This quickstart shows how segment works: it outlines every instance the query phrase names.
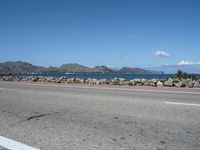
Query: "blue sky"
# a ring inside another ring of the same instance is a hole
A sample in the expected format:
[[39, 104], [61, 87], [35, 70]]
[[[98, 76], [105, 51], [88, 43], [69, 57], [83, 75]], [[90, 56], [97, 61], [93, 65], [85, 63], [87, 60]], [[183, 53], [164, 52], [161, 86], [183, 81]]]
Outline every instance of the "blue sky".
[[200, 0], [53, 0], [0, 0], [0, 62], [22, 60], [38, 65], [49, 66], [59, 66], [64, 63], [78, 63], [89, 66], [104, 65], [116, 67], [125, 66], [153, 66], [169, 64], [176, 64], [182, 61], [184, 63], [195, 63], [200, 61]]

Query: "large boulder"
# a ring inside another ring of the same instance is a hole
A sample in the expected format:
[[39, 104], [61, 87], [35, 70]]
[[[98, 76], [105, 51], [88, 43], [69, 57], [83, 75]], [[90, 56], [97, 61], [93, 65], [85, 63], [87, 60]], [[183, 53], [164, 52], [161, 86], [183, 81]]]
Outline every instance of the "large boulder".
[[137, 78], [135, 79], [134, 80], [134, 81], [136, 84], [141, 82], [141, 79]]
[[143, 84], [148, 81], [147, 80], [147, 79], [142, 78], [141, 81], [142, 85]]
[[157, 83], [157, 80], [156, 79], [152, 79], [148, 81], [151, 82], [155, 84]]
[[156, 86], [159, 87], [163, 87], [163, 83], [161, 81], [157, 81]]
[[173, 85], [173, 79], [172, 78], [168, 78], [168, 80], [164, 82], [164, 86], [167, 86], [172, 87]]
[[146, 83], [145, 81], [143, 85], [146, 86], [150, 86], [150, 85], [149, 81], [146, 81]]
[[157, 80], [156, 79], [152, 79], [148, 81], [150, 86], [156, 86], [157, 82]]
[[133, 80], [131, 80], [129, 81], [129, 85], [130, 85], [134, 86], [135, 84], [134, 78]]
[[54, 82], [55, 79], [52, 77], [46, 77], [46, 81], [49, 82]]
[[29, 80], [32, 82], [37, 82], [39, 78], [37, 77], [33, 77]]
[[183, 84], [182, 81], [178, 81], [180, 82], [176, 82], [175, 85], [174, 83], [175, 87], [182, 87]]
[[192, 79], [188, 78], [190, 79], [186, 79], [185, 82], [185, 87], [192, 88], [194, 85]]
[[114, 85], [120, 85], [120, 79], [119, 78], [115, 78], [111, 80], [111, 84]]
[[67, 78], [65, 82], [65, 83], [70, 84], [70, 83], [74, 83], [75, 78]]
[[200, 86], [200, 82], [198, 81], [194, 81], [194, 86], [195, 88], [199, 88]]

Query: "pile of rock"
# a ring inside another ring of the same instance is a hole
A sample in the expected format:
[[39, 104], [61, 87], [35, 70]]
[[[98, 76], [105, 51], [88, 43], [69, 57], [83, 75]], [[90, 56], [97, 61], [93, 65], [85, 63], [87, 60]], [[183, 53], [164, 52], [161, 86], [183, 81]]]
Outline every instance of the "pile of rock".
[[122, 78], [115, 78], [110, 80], [104, 79], [96, 80], [98, 79], [93, 79], [89, 78], [85, 80], [84, 79], [74, 78], [61, 77], [57, 78], [53, 77], [45, 77], [41, 76], [33, 77], [22, 77], [6, 76], [2, 76], [1, 78], [0, 76], [0, 81], [8, 81], [27, 82], [44, 82], [53, 83], [80, 84], [100, 85], [106, 85], [104, 84], [113, 85], [120, 85], [139, 86], [144, 86], [163, 87], [186, 87], [191, 88], [195, 87], [196, 88], [200, 88], [200, 80], [192, 80], [191, 78], [185, 79], [172, 78], [164, 79], [151, 79], [149, 80], [141, 78], [143, 79], [136, 78], [138, 79], [135, 79], [129, 80]]

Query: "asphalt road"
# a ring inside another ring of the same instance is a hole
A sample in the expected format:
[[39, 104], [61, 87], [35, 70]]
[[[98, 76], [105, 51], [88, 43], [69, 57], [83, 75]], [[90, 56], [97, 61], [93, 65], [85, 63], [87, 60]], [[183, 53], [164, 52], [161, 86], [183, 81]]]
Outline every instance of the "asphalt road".
[[200, 93], [179, 93], [148, 91], [141, 91], [114, 89], [103, 89], [91, 88], [42, 85], [9, 83], [4, 83], [0, 82], [0, 136], [5, 137], [42, 150], [132, 150], [200, 150]]

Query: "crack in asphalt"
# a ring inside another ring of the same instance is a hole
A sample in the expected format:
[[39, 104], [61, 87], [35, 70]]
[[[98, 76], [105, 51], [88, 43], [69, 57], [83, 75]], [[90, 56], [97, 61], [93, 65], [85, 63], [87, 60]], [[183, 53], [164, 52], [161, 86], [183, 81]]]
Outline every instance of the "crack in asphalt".
[[32, 116], [27, 118], [26, 120], [30, 121], [28, 120], [30, 120], [39, 118], [50, 115], [49, 113], [47, 114], [41, 114]]

